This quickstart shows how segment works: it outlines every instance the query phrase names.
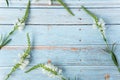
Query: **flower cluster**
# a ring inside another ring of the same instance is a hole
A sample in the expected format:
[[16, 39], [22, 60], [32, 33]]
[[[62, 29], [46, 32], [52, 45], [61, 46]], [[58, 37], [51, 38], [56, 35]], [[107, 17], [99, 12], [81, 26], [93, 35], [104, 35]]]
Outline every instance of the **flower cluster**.
[[49, 5], [52, 5], [52, 0], [49, 0]]
[[23, 70], [29, 63], [30, 61], [30, 55], [31, 47], [29, 34], [27, 32], [27, 37], [28, 47], [27, 48], [21, 56], [20, 54], [20, 61], [16, 64], [14, 65], [10, 72], [11, 73], [8, 73], [5, 79], [5, 80], [9, 80], [8, 79], [13, 73], [14, 72], [19, 68]]
[[93, 27], [100, 29], [100, 31], [104, 33], [105, 35], [105, 28], [106, 30], [105, 25], [105, 21], [101, 18], [99, 18], [98, 21], [95, 21], [94, 19]]
[[110, 54], [112, 59], [114, 63], [118, 69], [119, 73], [120, 72], [120, 68], [117, 57], [116, 56], [114, 50], [114, 43], [111, 49], [111, 46], [109, 46], [108, 41], [105, 34], [105, 29], [104, 31], [105, 27], [105, 23], [103, 19], [101, 18], [99, 18], [94, 14], [88, 10], [83, 6], [82, 5], [82, 9], [89, 15], [93, 18], [94, 22], [94, 24], [99, 30], [106, 45], [106, 47], [105, 51], [109, 53]]
[[[0, 40], [0, 49], [1, 49], [10, 42], [11, 42], [12, 38], [11, 40], [11, 37], [15, 31], [19, 29], [20, 30], [24, 29], [26, 21], [27, 21], [29, 15], [30, 1], [31, 0], [29, 0], [27, 6], [24, 16], [20, 19], [18, 19], [18, 21], [14, 24], [14, 28], [6, 35], [1, 35]], [[7, 1], [9, 0], [5, 0]]]
[[[19, 68], [22, 70], [26, 68], [26, 67], [30, 62], [30, 57], [32, 56], [28, 55], [24, 61], [20, 60], [19, 63], [20, 64], [21, 64]], [[24, 54], [20, 54], [19, 57], [22, 58], [20, 57], [24, 56]]]
[[25, 27], [25, 22], [21, 22], [18, 18], [18, 21], [13, 25], [16, 26], [18, 27], [18, 30], [23, 30]]
[[[60, 69], [57, 68], [59, 67], [54, 66], [49, 60], [48, 63], [43, 66], [47, 68], [41, 68], [43, 72], [44, 73], [46, 73], [49, 77], [56, 78], [54, 77], [59, 78], [60, 78], [61, 73], [62, 75], [62, 70]], [[49, 68], [51, 71], [48, 71]], [[55, 72], [56, 72], [56, 74], [52, 73]], [[58, 75], [59, 75], [59, 76], [58, 77]]]
[[67, 80], [63, 77], [62, 72], [62, 70], [52, 64], [50, 60], [49, 59], [48, 63], [44, 64], [39, 64], [34, 66], [25, 72], [27, 73], [38, 68], [40, 68], [41, 69], [43, 73], [47, 74], [49, 77], [56, 78], [63, 80]]

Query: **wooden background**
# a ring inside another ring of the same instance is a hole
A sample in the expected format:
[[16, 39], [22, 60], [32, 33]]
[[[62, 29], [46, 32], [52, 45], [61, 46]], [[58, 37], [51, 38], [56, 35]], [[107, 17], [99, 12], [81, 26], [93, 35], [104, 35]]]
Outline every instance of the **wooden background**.
[[[110, 80], [120, 80], [120, 74], [117, 69], [114, 65], [109, 54], [103, 51], [105, 47], [104, 41], [102, 39], [97, 29], [92, 28], [92, 21], [90, 17], [84, 12], [80, 8], [81, 4], [82, 5], [86, 6], [89, 10], [93, 12], [100, 17], [102, 17], [106, 22], [106, 33], [110, 44], [116, 42], [118, 43], [116, 51], [117, 58], [118, 58], [120, 62], [120, 47], [119, 43], [120, 39], [120, 0], [64, 0], [64, 2], [68, 4], [72, 11], [74, 12], [75, 16], [71, 16], [63, 7], [56, 2], [54, 2], [54, 5], [50, 6], [48, 5], [48, 1], [46, 0], [32, 0], [31, 10], [28, 23], [24, 31], [16, 32], [12, 37], [13, 41], [1, 50], [0, 51], [0, 80], [4, 80], [5, 75], [10, 71], [12, 67], [16, 62], [15, 60], [19, 60], [18, 54], [22, 53], [25, 49], [27, 44], [26, 39], [26, 33], [29, 32], [31, 37], [32, 44], [34, 48], [31, 53], [32, 57], [31, 60], [31, 64], [26, 69], [30, 68], [30, 67], [39, 63], [46, 63], [48, 59], [51, 59], [53, 63], [62, 69], [63, 69], [64, 76], [73, 78], [77, 75], [77, 80], [105, 80], [104, 78], [105, 74], [110, 74]], [[13, 25], [17, 20], [19, 18], [23, 16], [25, 11], [26, 3], [27, 5], [28, 0], [10, 0], [10, 7], [6, 6], [5, 0], [0, 0], [0, 32], [1, 34], [5, 34], [9, 32], [13, 27]], [[18, 70], [8, 79], [11, 80], [55, 80], [57, 79], [52, 79], [48, 77], [39, 70], [36, 70], [31, 72], [27, 74], [20, 70]]]

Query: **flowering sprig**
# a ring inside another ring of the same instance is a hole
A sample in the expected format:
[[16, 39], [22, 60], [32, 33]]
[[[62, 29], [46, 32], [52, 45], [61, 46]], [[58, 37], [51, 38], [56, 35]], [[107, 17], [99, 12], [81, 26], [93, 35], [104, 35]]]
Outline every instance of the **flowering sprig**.
[[0, 50], [2, 48], [9, 43], [12, 39], [10, 38], [14, 33], [15, 31], [19, 29], [23, 29], [25, 25], [25, 21], [26, 22], [29, 15], [30, 2], [30, 0], [29, 1], [29, 2], [28, 2], [26, 10], [24, 16], [20, 19], [18, 19], [18, 20], [15, 24], [13, 29], [6, 35], [1, 35], [0, 40]]
[[[62, 74], [62, 70], [61, 69], [57, 69], [59, 68], [55, 66], [51, 63], [50, 59], [47, 64], [39, 64], [34, 66], [25, 72], [26, 73], [30, 72], [31, 71], [36, 69], [41, 68], [43, 73], [46, 73], [49, 77], [56, 78], [63, 80], [72, 80], [70, 78], [66, 79]], [[76, 78], [76, 76], [74, 80], [78, 80]]]
[[99, 30], [106, 45], [106, 50], [104, 51], [106, 51], [110, 54], [111, 54], [112, 59], [114, 63], [118, 69], [119, 73], [120, 71], [119, 64], [116, 56], [114, 51], [115, 47], [114, 45], [116, 44], [113, 44], [112, 49], [109, 45], [107, 39], [105, 35], [105, 30], [104, 29], [105, 23], [103, 19], [101, 18], [99, 18], [94, 14], [88, 10], [83, 6], [82, 7], [82, 8], [86, 13], [92, 17], [95, 23], [94, 25], [96, 25], [96, 26]]
[[29, 12], [30, 6], [30, 0], [29, 0], [27, 5], [26, 10], [24, 15], [20, 20], [18, 17], [18, 20], [15, 24], [16, 27], [17, 25], [19, 30], [20, 30], [24, 29], [25, 25], [26, 22], [29, 16], [29, 14], [30, 10]]
[[30, 53], [31, 49], [31, 45], [29, 35], [27, 32], [27, 38], [28, 46], [24, 53], [20, 58], [20, 61], [16, 64], [15, 64], [9, 74], [8, 73], [5, 79], [5, 80], [9, 80], [8, 79], [13, 73], [14, 72], [19, 68], [24, 69], [29, 63]]
[[[73, 16], [74, 16], [74, 14], [68, 7], [62, 0], [49, 0], [52, 1], [58, 1], [68, 12], [69, 13]], [[50, 3], [51, 5], [51, 2]]]
[[39, 64], [34, 66], [25, 72], [27, 73], [33, 70], [40, 68], [42, 69], [43, 73], [45, 73], [50, 77], [54, 78], [58, 78], [62, 80], [66, 80], [62, 75], [62, 70], [57, 68], [57, 67], [50, 63], [52, 62], [50, 61], [49, 60], [47, 64]]

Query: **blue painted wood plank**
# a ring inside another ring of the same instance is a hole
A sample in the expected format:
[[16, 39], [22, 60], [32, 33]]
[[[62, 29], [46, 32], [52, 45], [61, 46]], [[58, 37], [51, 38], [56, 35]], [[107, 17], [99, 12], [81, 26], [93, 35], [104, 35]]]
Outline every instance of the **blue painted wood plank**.
[[[54, 64], [59, 66], [59, 67], [64, 69], [65, 75], [66, 76], [71, 76], [72, 78], [77, 75], [78, 79], [79, 80], [104, 80], [104, 75], [108, 73], [112, 76], [111, 77], [110, 80], [119, 80], [120, 78], [120, 74], [117, 69], [114, 65], [111, 59], [110, 55], [103, 51], [105, 47], [103, 40], [101, 38], [100, 34], [97, 29], [92, 29], [91, 25], [92, 23], [91, 18], [84, 12], [80, 9], [80, 5], [84, 5], [91, 10], [91, 11], [96, 13], [99, 17], [103, 17], [105, 19], [108, 29], [106, 29], [107, 38], [109, 39], [110, 44], [117, 41], [118, 43], [120, 40], [119, 38], [120, 26], [119, 14], [120, 10], [120, 1], [116, 0], [79, 0], [64, 0], [69, 6], [71, 9], [76, 15], [75, 17], [69, 15], [67, 11], [59, 4], [56, 2], [54, 2], [54, 5], [50, 6], [48, 5], [48, 1], [46, 0], [41, 0], [37, 2], [34, 0], [32, 0], [31, 12], [29, 22], [26, 24], [31, 24], [26, 26], [26, 28], [23, 32], [19, 32], [12, 36], [13, 40], [10, 44], [1, 50], [0, 51], [0, 80], [3, 80], [6, 74], [10, 71], [12, 66], [16, 63], [15, 60], [19, 60], [18, 54], [23, 52], [25, 50], [26, 40], [26, 32], [30, 32], [31, 38], [33, 42], [34, 48], [32, 52], [31, 51], [32, 56], [31, 60], [32, 60], [31, 64], [28, 66], [30, 67], [34, 65], [39, 63], [43, 63], [47, 62], [48, 59], [51, 59]], [[22, 1], [16, 0], [11, 0], [10, 3], [11, 4], [9, 8], [8, 9], [6, 5], [5, 0], [0, 2], [0, 33], [4, 34], [9, 32], [13, 25], [8, 25], [10, 24], [14, 24], [16, 21], [18, 17], [22, 17], [23, 13], [24, 13], [27, 2], [27, 0]], [[18, 70], [10, 79], [10, 80], [14, 80], [16, 79], [21, 80], [25, 79], [26, 80], [55, 80], [57, 79], [52, 79], [43, 74], [38, 70], [32, 72], [28, 74], [24, 74], [23, 71]], [[119, 55], [120, 45], [117, 46], [116, 54], [119, 61], [120, 61]], [[35, 78], [32, 77], [35, 76]]]
[[[72, 9], [72, 10], [75, 14], [77, 16], [72, 16], [64, 9], [42, 9], [36, 8], [38, 9], [31, 9], [31, 13], [30, 15], [28, 24], [72, 24], [70, 25], [77, 24], [91, 24], [93, 23], [91, 19], [92, 18], [88, 16], [83, 10], [77, 9]], [[99, 9], [95, 8], [97, 9], [88, 9], [93, 12], [100, 17], [104, 18], [104, 19], [107, 25], [108, 24], [120, 24], [120, 21], [118, 16], [120, 16], [119, 11], [120, 13], [120, 8], [110, 9], [112, 8], [102, 9], [101, 8]], [[25, 9], [20, 8], [10, 9], [12, 8], [8, 9], [10, 8], [4, 9], [5, 8], [1, 9], [0, 8], [0, 12], [3, 12], [1, 13], [0, 14], [0, 24], [14, 24], [17, 20], [19, 18], [23, 16], [24, 12]]]
[[[95, 79], [100, 80], [105, 80], [104, 78], [105, 74], [108, 74], [109, 72], [110, 76], [110, 80], [119, 80], [120, 76], [118, 71], [117, 71], [115, 67], [89, 67], [81, 66], [83, 67], [75, 66], [59, 66], [62, 70], [63, 68], [63, 72], [65, 76], [73, 78], [76, 76], [77, 76], [78, 80], [97, 80]], [[9, 80], [17, 80], [15, 79], [19, 80], [23, 79], [28, 80], [58, 80], [55, 78], [50, 78], [44, 74], [42, 73], [40, 69], [36, 69], [38, 70], [33, 71], [27, 74], [23, 72], [25, 71], [18, 70], [11, 76]], [[11, 67], [9, 68], [3, 67], [5, 68], [0, 68], [1, 71], [0, 74], [1, 77], [0, 80], [3, 80], [6, 74], [10, 71]]]
[[[90, 44], [89, 45], [93, 44], [97, 45], [95, 44], [105, 44], [98, 29], [96, 27], [96, 29], [91, 26], [93, 25], [79, 25], [81, 26], [77, 25], [27, 25], [24, 31], [20, 32], [22, 31], [16, 31], [16, 32], [12, 37], [13, 40], [7, 45], [12, 46], [23, 46], [27, 45], [26, 38], [26, 33], [29, 32], [31, 36], [31, 41], [33, 41], [33, 45], [36, 46], [42, 45], [51, 46], [49, 45], [54, 46], [73, 45], [81, 45], [88, 44], [86, 45]], [[105, 31], [110, 44], [112, 44], [116, 42], [119, 44], [120, 38], [119, 39], [120, 35], [119, 36], [120, 29], [120, 25], [107, 25], [106, 27], [106, 31]], [[0, 28], [0, 34], [5, 34], [9, 32], [12, 28], [13, 25], [1, 25]], [[114, 36], [115, 35], [117, 36]]]
[[[120, 1], [118, 0], [91, 0], [93, 1], [89, 0], [63, 0], [65, 3], [71, 7], [72, 7], [76, 8], [82, 6], [80, 5], [84, 5], [88, 7], [120, 7], [119, 3], [120, 5]], [[35, 1], [37, 0], [32, 0], [31, 3], [32, 5], [30, 6], [35, 7], [43, 7], [52, 8], [50, 7], [55, 8], [60, 8], [61, 6], [58, 2], [54, 1], [53, 5], [51, 6], [47, 3], [50, 1], [46, 0], [41, 0]], [[27, 3], [27, 0], [22, 1], [24, 0], [20, 1], [21, 0], [10, 0], [9, 3], [10, 1], [10, 6], [8, 7], [25, 7]], [[0, 3], [0, 7], [7, 7], [6, 4], [5, 0], [1, 0]]]
[[[56, 47], [48, 46], [50, 47], [42, 46], [35, 47], [35, 49], [33, 49], [31, 53], [32, 57], [31, 59], [32, 61], [30, 65], [34, 65], [39, 63], [43, 63], [47, 62], [48, 59], [51, 59], [55, 65], [73, 66], [102, 66], [114, 66], [113, 62], [112, 61], [111, 56], [107, 53], [102, 50], [105, 49], [105, 46], [101, 45], [82, 45], [84, 46], [68, 47], [64, 47], [66, 46], [60, 47]], [[14, 62], [19, 60], [19, 56], [18, 55], [23, 53], [23, 52], [25, 48], [24, 49], [22, 45], [22, 48], [16, 48], [12, 49], [10, 48], [2, 49], [0, 52], [0, 66], [11, 66], [15, 64], [15, 63], [17, 62]], [[117, 56], [118, 60], [120, 60], [120, 53], [119, 55], [120, 46], [117, 46], [116, 52], [115, 52]]]

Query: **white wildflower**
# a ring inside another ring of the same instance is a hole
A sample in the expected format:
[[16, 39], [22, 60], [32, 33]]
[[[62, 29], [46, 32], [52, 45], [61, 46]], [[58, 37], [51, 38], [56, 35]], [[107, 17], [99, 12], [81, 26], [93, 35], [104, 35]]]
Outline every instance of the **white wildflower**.
[[18, 30], [22, 31], [25, 27], [25, 23], [20, 21], [19, 18], [18, 20], [15, 24], [15, 26], [18, 26]]
[[105, 27], [105, 22], [101, 17], [99, 20], [99, 24], [100, 23], [102, 27]]
[[25, 23], [20, 23], [16, 24], [18, 25], [18, 30], [23, 30], [25, 26]]
[[25, 59], [23, 63], [21, 63], [20, 69], [22, 70], [26, 68], [29, 63], [29, 60], [27, 58], [26, 61]]
[[[21, 70], [25, 69], [30, 62], [30, 55], [28, 55], [24, 61], [20, 60], [19, 63], [21, 64], [20, 67]], [[18, 56], [21, 58], [24, 54], [19, 54]]]
[[105, 31], [105, 21], [101, 18], [100, 17], [98, 22], [94, 22], [96, 21], [94, 19], [93, 27], [96, 28], [96, 27], [101, 28], [99, 27], [100, 25], [102, 29], [103, 28]]
[[52, 5], [52, 0], [49, 0], [49, 5]]
[[102, 18], [98, 18], [100, 19], [96, 22], [95, 23], [95, 19], [93, 25], [94, 28], [98, 28], [101, 32], [105, 34], [105, 28], [106, 30], [105, 23], [105, 22]]
[[43, 73], [47, 74], [48, 76], [53, 78], [57, 77], [57, 78], [61, 75], [62, 71], [63, 70], [59, 69], [55, 66], [49, 62], [43, 66], [45, 66], [45, 67], [50, 69], [55, 72], [57, 72], [57, 75], [56, 75], [49, 71], [44, 69], [43, 67], [42, 69]]

